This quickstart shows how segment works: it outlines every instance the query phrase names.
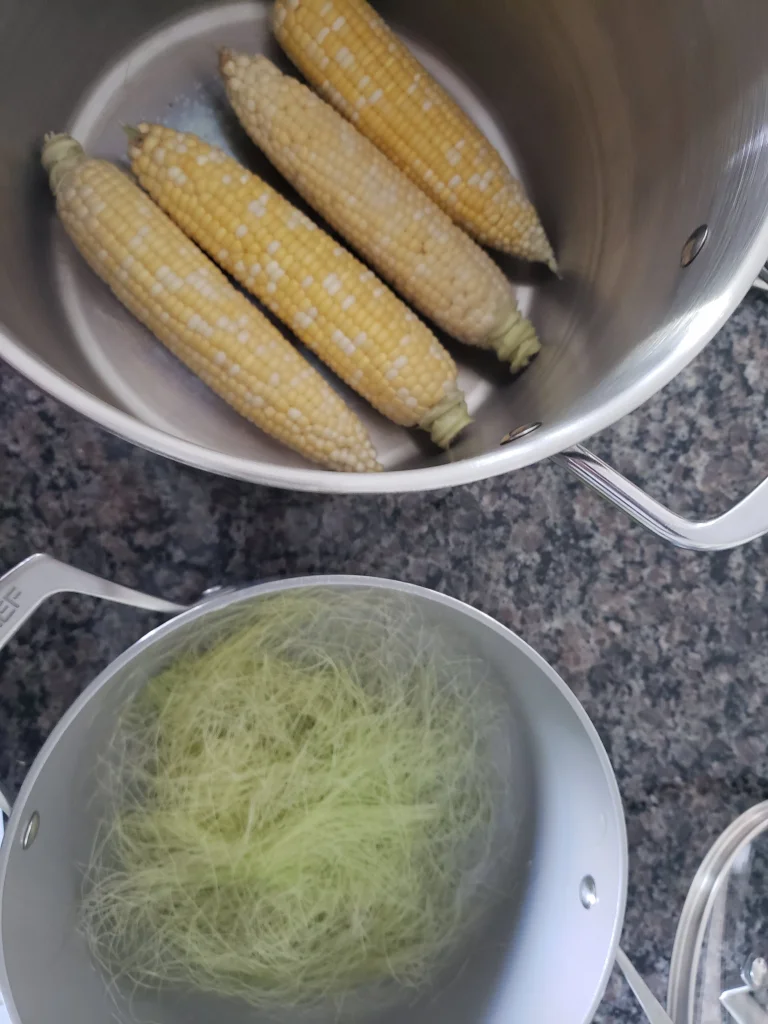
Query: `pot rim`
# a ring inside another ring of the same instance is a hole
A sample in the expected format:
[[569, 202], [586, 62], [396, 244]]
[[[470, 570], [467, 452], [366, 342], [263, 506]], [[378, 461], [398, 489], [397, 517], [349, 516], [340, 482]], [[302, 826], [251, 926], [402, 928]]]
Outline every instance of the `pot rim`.
[[[297, 576], [237, 587], [203, 600], [151, 630], [130, 646], [99, 673], [67, 710], [53, 729], [26, 775], [13, 808], [0, 849], [0, 935], [2, 930], [2, 907], [11, 850], [23, 835], [25, 824], [25, 809], [32, 791], [52, 752], [67, 731], [72, 721], [84, 711], [96, 693], [106, 686], [115, 675], [149, 647], [175, 630], [206, 614], [242, 600], [308, 586], [373, 586], [412, 594], [452, 608], [475, 619], [508, 640], [542, 671], [570, 706], [590, 741], [603, 771], [610, 795], [611, 811], [619, 828], [619, 886], [614, 908], [610, 940], [595, 982], [595, 995], [584, 1024], [592, 1020], [603, 997], [614, 963], [624, 921], [628, 882], [628, 844], [625, 819], [618, 784], [605, 748], [594, 725], [579, 701], [564, 681], [549, 663], [514, 632], [491, 616], [458, 599], [418, 585], [381, 577], [348, 574], [325, 574], [316, 576]], [[0, 983], [13, 1023], [23, 1024], [14, 1003], [4, 956], [0, 947]]]

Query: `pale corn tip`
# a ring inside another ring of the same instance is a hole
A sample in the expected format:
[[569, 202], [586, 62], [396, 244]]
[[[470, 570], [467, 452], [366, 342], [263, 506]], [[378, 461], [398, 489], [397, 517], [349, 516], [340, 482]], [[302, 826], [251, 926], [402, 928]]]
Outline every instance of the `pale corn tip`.
[[218, 53], [219, 59], [219, 68], [221, 73], [226, 76], [233, 74], [235, 70], [235, 65], [232, 55], [232, 51], [228, 48], [221, 48]]
[[527, 366], [541, 349], [541, 345], [538, 339], [534, 328], [530, 321], [522, 317], [515, 305], [508, 308], [506, 317], [501, 321], [488, 341], [500, 360], [509, 363], [512, 372], [518, 372]]
[[477, 127], [386, 25], [365, 0], [346, 0], [336, 5], [325, 0], [304, 0], [296, 6], [289, 0], [276, 0], [273, 10], [274, 35], [293, 62], [330, 103], [347, 117], [461, 226], [489, 246], [556, 267], [552, 251], [535, 210], [504, 161]]
[[48, 174], [52, 192], [56, 195], [69, 174], [77, 168], [86, 158], [82, 147], [70, 134], [49, 132], [45, 135], [41, 155], [41, 163]]

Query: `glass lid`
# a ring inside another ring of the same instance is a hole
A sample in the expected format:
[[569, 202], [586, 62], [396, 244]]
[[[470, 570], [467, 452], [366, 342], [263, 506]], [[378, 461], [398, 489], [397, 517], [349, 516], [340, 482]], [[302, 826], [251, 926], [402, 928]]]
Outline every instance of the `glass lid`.
[[674, 1024], [768, 1024], [768, 801], [749, 810], [733, 823], [712, 846], [700, 868], [689, 891], [675, 940], [670, 973], [668, 1008]]

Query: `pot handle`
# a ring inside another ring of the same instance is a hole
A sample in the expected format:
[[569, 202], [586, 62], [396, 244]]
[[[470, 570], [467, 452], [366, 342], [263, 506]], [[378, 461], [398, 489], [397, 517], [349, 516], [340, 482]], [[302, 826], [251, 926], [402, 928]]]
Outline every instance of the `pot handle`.
[[629, 959], [620, 946], [617, 951], [616, 962], [647, 1018], [649, 1024], [673, 1024], [671, 1019]]
[[[679, 548], [701, 551], [714, 551], [731, 549], [750, 542], [768, 533], [768, 477], [725, 514], [706, 521], [691, 521], [672, 512], [583, 446], [577, 445], [553, 457], [554, 461], [560, 464], [647, 529]], [[768, 294], [768, 263], [766, 262], [752, 288]]]
[[553, 457], [554, 461], [564, 467], [646, 528], [677, 547], [700, 551], [713, 551], [729, 549], [751, 542], [768, 532], [768, 478], [760, 483], [754, 490], [723, 515], [704, 521], [691, 521], [672, 512], [583, 446], [577, 445]]
[[[186, 606], [173, 603], [112, 582], [70, 566], [48, 555], [37, 552], [0, 577], [0, 651], [46, 598], [61, 592], [78, 593], [153, 611], [175, 613], [186, 610]], [[5, 823], [2, 816], [10, 817], [13, 806], [0, 788], [0, 841], [3, 837]], [[0, 992], [0, 1024], [11, 1024], [11, 1019]]]
[[[11, 817], [12, 810], [12, 806], [4, 791], [0, 788], [0, 841], [2, 841], [5, 832], [6, 820]], [[6, 1007], [3, 994], [0, 991], [0, 1024], [13, 1024], [8, 1010]]]
[[173, 603], [112, 582], [65, 564], [50, 556], [39, 553], [29, 557], [0, 577], [0, 651], [46, 597], [63, 592], [72, 592], [158, 612], [176, 613], [186, 610], [186, 606]]

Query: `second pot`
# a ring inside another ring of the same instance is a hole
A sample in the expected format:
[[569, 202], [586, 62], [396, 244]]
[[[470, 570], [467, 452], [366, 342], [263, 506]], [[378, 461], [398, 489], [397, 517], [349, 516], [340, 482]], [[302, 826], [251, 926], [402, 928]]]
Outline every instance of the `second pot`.
[[[13, 1024], [102, 1024], [107, 1019], [152, 1021], [161, 1024], [261, 1024], [273, 1018], [243, 1004], [186, 992], [134, 992], [127, 1000], [109, 988], [91, 959], [77, 925], [83, 866], [87, 864], [100, 818], [96, 767], [105, 751], [124, 703], [206, 624], [240, 604], [303, 588], [323, 588], [329, 594], [353, 590], [361, 603], [384, 595], [409, 622], [416, 621], [487, 665], [505, 695], [504, 723], [516, 777], [510, 855], [495, 903], [457, 969], [414, 1002], [412, 993], [392, 1010], [373, 1014], [379, 1024], [531, 1024], [587, 1024], [593, 1017], [615, 960], [626, 898], [627, 842], [618, 788], [604, 748], [583, 709], [554, 670], [516, 635], [480, 612], [452, 598], [408, 584], [365, 577], [325, 576], [285, 580], [247, 587], [204, 600], [138, 641], [95, 679], [57, 725], [27, 775], [0, 849], [0, 980]], [[43, 556], [34, 556], [0, 580], [0, 593], [15, 609], [0, 629], [0, 647], [46, 594], [69, 589], [163, 610], [175, 607], [69, 568]], [[287, 1013], [278, 1019], [290, 1024], [307, 1018]]]

